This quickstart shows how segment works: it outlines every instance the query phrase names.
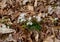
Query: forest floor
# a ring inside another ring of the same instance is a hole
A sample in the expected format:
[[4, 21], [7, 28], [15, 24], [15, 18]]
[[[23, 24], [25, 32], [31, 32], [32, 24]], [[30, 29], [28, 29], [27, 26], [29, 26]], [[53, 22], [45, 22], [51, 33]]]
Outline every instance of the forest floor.
[[0, 42], [60, 42], [60, 0], [0, 0]]

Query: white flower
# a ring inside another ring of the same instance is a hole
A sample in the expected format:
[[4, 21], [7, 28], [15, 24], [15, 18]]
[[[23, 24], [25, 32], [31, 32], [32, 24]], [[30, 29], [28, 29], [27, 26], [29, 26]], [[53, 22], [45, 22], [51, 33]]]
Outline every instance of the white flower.
[[18, 19], [17, 23], [21, 22], [26, 21], [26, 19], [22, 17], [18, 18]]
[[36, 16], [37, 21], [40, 22], [41, 21], [41, 17], [40, 16]]
[[21, 13], [20, 16], [23, 17], [27, 14], [25, 13]]
[[53, 19], [56, 20], [58, 20], [58, 18]]
[[44, 12], [42, 15], [43, 19], [46, 15]]
[[51, 14], [52, 14], [54, 10], [53, 9], [50, 5], [48, 8], [48, 13]]
[[26, 21], [26, 19], [21, 19], [20, 22]]
[[33, 18], [31, 17], [29, 17], [28, 20], [29, 21]]
[[30, 25], [34, 24], [30, 21], [26, 23], [28, 24], [26, 25]]
[[35, 18], [37, 16], [32, 16]]
[[23, 0], [23, 5], [25, 5], [28, 0]]
[[18, 16], [18, 20], [17, 23], [21, 22], [26, 21], [25, 17], [26, 13], [21, 13], [19, 17]]
[[50, 5], [48, 8], [48, 11], [51, 11], [52, 9], [52, 7]]
[[43, 18], [48, 15], [47, 13], [43, 13], [42, 16]]

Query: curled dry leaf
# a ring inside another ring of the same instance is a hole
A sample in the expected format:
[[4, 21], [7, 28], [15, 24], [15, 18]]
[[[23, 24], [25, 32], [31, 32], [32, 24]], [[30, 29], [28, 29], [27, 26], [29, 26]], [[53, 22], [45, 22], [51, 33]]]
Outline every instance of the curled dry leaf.
[[33, 11], [34, 11], [34, 10], [33, 6], [29, 5], [28, 6], [28, 10]]

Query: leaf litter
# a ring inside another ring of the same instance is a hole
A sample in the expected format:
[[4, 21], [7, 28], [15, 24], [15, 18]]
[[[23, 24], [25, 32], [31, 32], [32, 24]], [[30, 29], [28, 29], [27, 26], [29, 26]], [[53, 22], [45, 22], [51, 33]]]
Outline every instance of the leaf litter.
[[0, 0], [0, 42], [60, 42], [60, 1], [58, 0]]

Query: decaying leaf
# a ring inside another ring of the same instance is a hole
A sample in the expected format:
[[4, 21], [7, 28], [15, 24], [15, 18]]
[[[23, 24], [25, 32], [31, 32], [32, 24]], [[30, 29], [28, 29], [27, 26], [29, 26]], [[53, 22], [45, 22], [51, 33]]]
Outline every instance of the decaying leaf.
[[6, 1], [8, 0], [2, 0], [2, 2], [0, 4], [0, 8], [3, 9], [7, 6]]
[[15, 12], [15, 13], [11, 15], [11, 20], [14, 20], [19, 16], [20, 12]]
[[60, 40], [56, 39], [58, 38], [53, 38], [53, 36], [49, 37], [42, 42], [60, 42]]
[[10, 35], [5, 39], [5, 42], [9, 42], [14, 41], [12, 42], [17, 42], [12, 36], [12, 34], [8, 34]]
[[0, 33], [3, 34], [15, 32], [15, 30], [6, 28], [0, 28]]
[[49, 36], [42, 42], [53, 42], [53, 39], [54, 35], [50, 36], [49, 38]]
[[59, 19], [60, 17], [60, 6], [57, 6], [55, 12], [58, 17]]

